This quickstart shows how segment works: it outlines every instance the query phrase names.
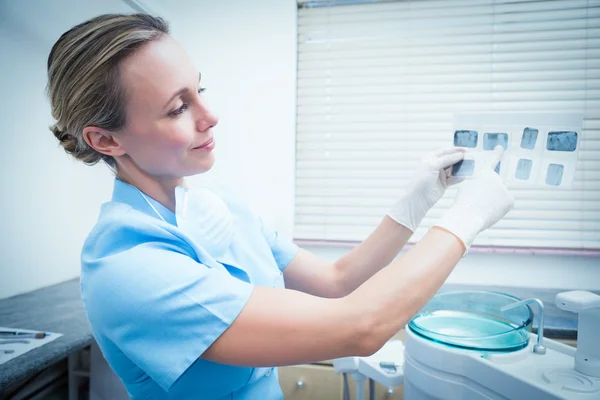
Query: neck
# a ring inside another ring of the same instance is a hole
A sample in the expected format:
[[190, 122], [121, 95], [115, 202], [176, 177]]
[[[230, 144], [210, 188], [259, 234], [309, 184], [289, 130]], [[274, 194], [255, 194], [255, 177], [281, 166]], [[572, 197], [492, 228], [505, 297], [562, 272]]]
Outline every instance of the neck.
[[136, 166], [123, 163], [119, 163], [117, 169], [117, 178], [135, 187], [148, 196], [154, 199], [173, 212], [175, 212], [175, 188], [178, 186], [185, 186], [184, 178], [164, 177], [158, 177], [150, 175], [142, 171]]

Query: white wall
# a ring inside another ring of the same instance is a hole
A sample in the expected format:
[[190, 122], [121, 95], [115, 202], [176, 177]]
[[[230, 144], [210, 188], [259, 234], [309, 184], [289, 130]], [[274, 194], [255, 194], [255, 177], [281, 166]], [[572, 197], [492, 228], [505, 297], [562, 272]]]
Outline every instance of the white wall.
[[[471, 253], [461, 260], [446, 282], [454, 284], [482, 285], [487, 286], [506, 286], [551, 289], [574, 289], [600, 291], [600, 260], [596, 257], [509, 254], [491, 254]], [[326, 259], [335, 260], [346, 252], [349, 248], [337, 247], [324, 247], [306, 246], [307, 249], [318, 253]]]
[[[89, 167], [68, 158], [48, 129], [52, 121], [45, 93], [47, 57], [52, 45], [64, 31], [92, 16], [108, 12], [133, 12], [132, 8], [120, 0], [83, 2], [76, 0], [44, 1], [40, 0], [0, 1], [0, 88], [3, 97], [0, 118], [3, 122], [3, 144], [0, 148], [2, 203], [0, 210], [1, 231], [0, 298], [50, 285], [79, 276], [79, 249], [97, 217], [100, 204], [110, 198], [113, 177], [103, 165]], [[272, 227], [291, 235], [293, 223], [294, 153], [296, 59], [296, 9], [294, 0], [172, 1], [162, 10], [163, 1], [146, 0], [145, 4], [170, 20], [174, 36], [188, 49], [203, 76], [204, 85], [209, 88], [206, 95], [221, 118], [217, 130], [217, 163], [211, 175], [234, 186]]]
[[296, 0], [177, 0], [169, 3], [169, 8], [157, 8], [166, 3], [157, 0], [143, 0], [147, 5], [170, 21], [173, 35], [186, 48], [202, 75], [203, 86], [207, 87], [206, 98], [221, 119], [215, 130], [216, 142], [216, 164], [210, 175], [235, 187], [262, 216], [270, 226], [291, 237], [293, 226], [295, 147], [296, 51]]
[[2, 95], [0, 114], [3, 129], [0, 150], [0, 185], [2, 189], [0, 261], [0, 299], [79, 276], [79, 251], [86, 235], [96, 219], [100, 204], [110, 196], [112, 177], [103, 166], [87, 167], [68, 158], [48, 128], [52, 121], [45, 93], [47, 57], [52, 45], [64, 31], [83, 20], [106, 10], [126, 12], [132, 10], [119, 0], [90, 3], [64, 0], [52, 1], [21, 0], [0, 2], [0, 87]]
[[[0, 274], [0, 298], [46, 286], [78, 276], [80, 248], [97, 215], [100, 204], [110, 197], [113, 178], [104, 166], [87, 167], [68, 158], [47, 128], [51, 122], [48, 103], [44, 96], [46, 58], [51, 46], [62, 32], [90, 16], [105, 12], [131, 12], [130, 8], [119, 0], [84, 2], [73, 0], [48, 1], [23, 0], [0, 2], [0, 86], [3, 96], [0, 116], [3, 123], [3, 145], [0, 149], [2, 200], [0, 211], [2, 234]], [[296, 9], [294, 0], [174, 0], [167, 3], [157, 0], [143, 0], [150, 8], [170, 20], [174, 37], [186, 47], [203, 76], [208, 99], [221, 118], [217, 130], [217, 163], [210, 175], [235, 187], [264, 217], [267, 222], [284, 234], [291, 235], [293, 224], [296, 57]], [[600, 290], [600, 261], [596, 258], [472, 254], [462, 261], [450, 278], [449, 282]], [[347, 250], [343, 248], [309, 248], [327, 258], [334, 259]]]

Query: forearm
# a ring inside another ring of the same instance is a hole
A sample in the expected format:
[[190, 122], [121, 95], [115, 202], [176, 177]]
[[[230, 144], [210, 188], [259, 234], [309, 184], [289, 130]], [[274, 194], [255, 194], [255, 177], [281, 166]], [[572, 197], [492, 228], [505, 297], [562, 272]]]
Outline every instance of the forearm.
[[390, 264], [412, 235], [412, 231], [404, 226], [397, 223], [388, 216], [386, 216], [374, 231], [361, 243], [334, 263], [334, 266], [343, 295], [349, 294], [384, 267]]
[[352, 316], [368, 327], [368, 341], [365, 345], [367, 352], [375, 352], [392, 336], [401, 328], [434, 296], [473, 242], [478, 234], [496, 223], [513, 207], [514, 200], [499, 176], [494, 170], [501, 158], [503, 149], [498, 145], [487, 160], [481, 164], [471, 180], [465, 182], [458, 192], [455, 202], [442, 218], [417, 245], [376, 274], [344, 299], [348, 303], [347, 307], [356, 313]]
[[342, 294], [348, 294], [392, 261], [409, 239], [429, 210], [443, 195], [446, 187], [452, 183], [448, 178], [448, 168], [464, 158], [464, 150], [455, 148], [439, 150], [426, 156], [422, 160], [409, 185], [405, 187], [403, 194], [389, 210], [386, 216], [374, 232], [362, 243], [334, 264], [338, 285]]
[[345, 298], [350, 307], [354, 308], [358, 318], [370, 318], [369, 324], [371, 331], [368, 347], [376, 350], [408, 322], [427, 302], [440, 288], [464, 253], [465, 248], [461, 241], [454, 235], [440, 228], [433, 228], [421, 241], [404, 255], [396, 259], [386, 268], [382, 269], [353, 292]]

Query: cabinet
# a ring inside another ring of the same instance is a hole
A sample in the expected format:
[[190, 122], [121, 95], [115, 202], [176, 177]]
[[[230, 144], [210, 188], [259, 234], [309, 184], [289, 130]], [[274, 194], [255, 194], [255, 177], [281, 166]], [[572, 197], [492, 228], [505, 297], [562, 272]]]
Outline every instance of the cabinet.
[[[388, 388], [375, 382], [375, 400], [398, 400], [403, 399], [403, 386], [399, 386], [392, 388]], [[353, 380], [349, 377], [349, 387], [350, 399], [355, 399], [356, 386]], [[366, 381], [364, 387], [365, 387], [363, 397], [365, 399], [369, 399], [369, 392], [368, 381]]]
[[282, 391], [286, 400], [315, 400], [342, 399], [343, 389], [341, 375], [337, 374], [332, 366], [312, 364], [314, 365], [304, 365], [284, 367], [279, 368], [279, 378]]
[[[343, 400], [343, 376], [336, 373], [332, 365], [309, 364], [296, 366], [284, 367], [279, 368], [279, 378], [282, 391], [286, 400]], [[402, 399], [402, 386], [391, 388], [387, 388], [375, 382], [375, 400], [395, 400]], [[348, 380], [349, 386], [350, 399], [355, 399], [355, 393], [356, 387], [354, 381], [349, 376]], [[368, 383], [365, 383], [364, 399], [369, 399]]]
[[[317, 400], [343, 400], [343, 376], [340, 374], [336, 374], [332, 361], [327, 360], [319, 363], [303, 365], [283, 367], [279, 367], [279, 379], [285, 400], [302, 400], [306, 399]], [[375, 383], [375, 400], [398, 400], [403, 398], [403, 386], [391, 388]], [[348, 376], [350, 399], [354, 399], [356, 387], [354, 380]], [[400, 330], [392, 339], [404, 340], [404, 330]], [[368, 399], [369, 392], [368, 381], [366, 381], [364, 387], [365, 389], [364, 398]]]

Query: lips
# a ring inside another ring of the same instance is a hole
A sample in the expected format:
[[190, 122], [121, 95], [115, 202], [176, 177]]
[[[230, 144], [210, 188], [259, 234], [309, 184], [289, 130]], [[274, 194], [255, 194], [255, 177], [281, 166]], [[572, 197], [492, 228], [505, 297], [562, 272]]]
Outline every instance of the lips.
[[202, 144], [193, 148], [194, 149], [200, 149], [204, 148], [209, 147], [214, 143], [214, 139], [212, 136], [211, 138]]

